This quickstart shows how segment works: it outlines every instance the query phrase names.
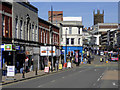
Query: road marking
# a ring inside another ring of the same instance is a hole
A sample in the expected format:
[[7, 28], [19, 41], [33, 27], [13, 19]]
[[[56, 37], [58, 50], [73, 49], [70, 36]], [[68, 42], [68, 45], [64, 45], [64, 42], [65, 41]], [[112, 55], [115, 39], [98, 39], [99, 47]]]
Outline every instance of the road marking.
[[96, 70], [97, 69], [93, 70], [96, 71]]
[[55, 80], [50, 81], [53, 82], [55, 82]]
[[119, 86], [115, 84], [117, 83], [113, 82], [112, 83], [114, 86]]
[[64, 78], [66, 77], [61, 77]]
[[97, 81], [101, 80], [100, 79], [99, 77]]

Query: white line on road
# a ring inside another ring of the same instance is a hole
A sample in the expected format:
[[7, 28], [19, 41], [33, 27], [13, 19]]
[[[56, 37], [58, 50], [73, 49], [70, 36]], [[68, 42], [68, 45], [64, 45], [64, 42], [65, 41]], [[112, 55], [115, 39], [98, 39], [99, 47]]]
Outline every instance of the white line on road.
[[113, 82], [112, 83], [114, 86], [119, 86], [115, 84], [117, 83]]
[[100, 79], [99, 77], [97, 81], [101, 80]]
[[66, 77], [61, 77], [64, 78]]
[[55, 82], [55, 80], [50, 81], [53, 82]]

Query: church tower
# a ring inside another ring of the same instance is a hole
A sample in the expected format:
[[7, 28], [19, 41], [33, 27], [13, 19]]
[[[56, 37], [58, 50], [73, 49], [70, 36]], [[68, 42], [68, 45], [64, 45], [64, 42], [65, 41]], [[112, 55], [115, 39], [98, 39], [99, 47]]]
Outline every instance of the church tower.
[[95, 10], [93, 11], [94, 19], [94, 25], [98, 24], [99, 23], [104, 23], [104, 9], [101, 15], [100, 13], [100, 10], [97, 10], [97, 14], [95, 14]]

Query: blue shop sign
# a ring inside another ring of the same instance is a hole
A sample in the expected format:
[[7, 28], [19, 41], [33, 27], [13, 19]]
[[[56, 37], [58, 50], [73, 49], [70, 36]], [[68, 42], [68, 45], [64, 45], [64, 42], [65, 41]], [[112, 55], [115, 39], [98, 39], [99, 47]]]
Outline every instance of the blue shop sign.
[[20, 46], [16, 46], [16, 50], [20, 50]]

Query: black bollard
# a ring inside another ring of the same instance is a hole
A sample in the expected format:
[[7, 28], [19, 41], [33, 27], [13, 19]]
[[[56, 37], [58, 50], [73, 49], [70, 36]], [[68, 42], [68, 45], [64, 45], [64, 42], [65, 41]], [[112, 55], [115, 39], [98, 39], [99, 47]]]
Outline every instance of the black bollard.
[[37, 75], [37, 67], [36, 70], [36, 74], [34, 75]]
[[22, 78], [25, 78], [25, 73], [23, 69], [23, 74]]

